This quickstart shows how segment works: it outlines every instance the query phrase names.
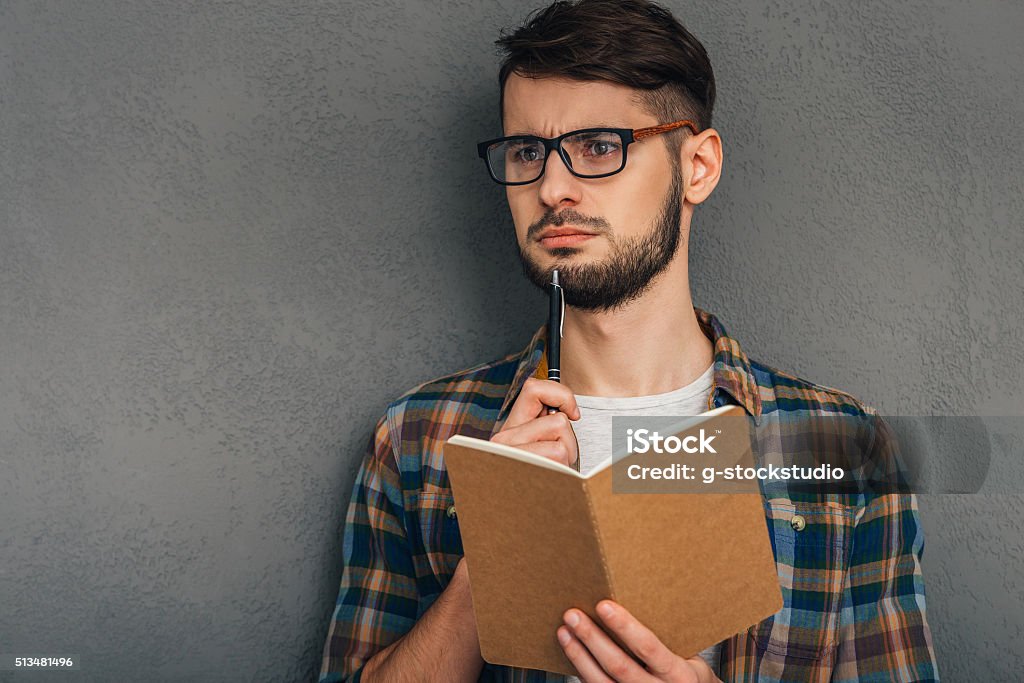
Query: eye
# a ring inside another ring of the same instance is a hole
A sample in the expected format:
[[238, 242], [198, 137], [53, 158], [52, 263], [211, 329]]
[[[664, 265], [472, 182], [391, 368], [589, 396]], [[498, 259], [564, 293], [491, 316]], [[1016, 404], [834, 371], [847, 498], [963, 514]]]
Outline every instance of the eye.
[[620, 145], [607, 140], [598, 139], [589, 142], [585, 147], [585, 154], [589, 156], [607, 156], [618, 152]]
[[591, 161], [608, 160], [621, 156], [622, 148], [622, 139], [618, 134], [608, 131], [590, 131], [571, 136], [563, 143], [563, 147], [569, 152], [570, 156]]
[[535, 147], [524, 147], [516, 152], [518, 158], [522, 161], [528, 162], [535, 161], [540, 157], [539, 153]]
[[516, 163], [523, 164], [530, 164], [543, 160], [543, 148], [535, 142], [531, 141], [520, 141], [518, 142], [509, 142], [507, 148], [507, 155], [510, 160]]

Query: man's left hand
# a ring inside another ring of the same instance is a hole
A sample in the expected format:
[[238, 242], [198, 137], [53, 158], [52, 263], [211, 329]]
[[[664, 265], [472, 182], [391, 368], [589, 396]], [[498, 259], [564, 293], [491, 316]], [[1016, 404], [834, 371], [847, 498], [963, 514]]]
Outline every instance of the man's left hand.
[[686, 660], [672, 652], [648, 629], [619, 604], [609, 600], [603, 600], [595, 606], [606, 630], [614, 634], [643, 662], [643, 666], [617, 645], [607, 633], [579, 609], [570, 609], [563, 615], [564, 625], [558, 628], [557, 637], [566, 655], [586, 683], [604, 683], [619, 681], [627, 683], [660, 681], [676, 683], [722, 683], [699, 655]]

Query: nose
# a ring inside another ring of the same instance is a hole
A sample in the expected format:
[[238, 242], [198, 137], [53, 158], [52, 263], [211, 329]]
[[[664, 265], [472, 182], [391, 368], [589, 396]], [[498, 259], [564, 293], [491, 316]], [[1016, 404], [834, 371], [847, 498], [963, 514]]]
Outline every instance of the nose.
[[546, 206], [553, 208], [566, 205], [575, 205], [581, 200], [582, 184], [579, 179], [570, 172], [564, 159], [558, 154], [557, 150], [551, 150], [546, 160], [544, 172], [538, 182], [539, 199]]

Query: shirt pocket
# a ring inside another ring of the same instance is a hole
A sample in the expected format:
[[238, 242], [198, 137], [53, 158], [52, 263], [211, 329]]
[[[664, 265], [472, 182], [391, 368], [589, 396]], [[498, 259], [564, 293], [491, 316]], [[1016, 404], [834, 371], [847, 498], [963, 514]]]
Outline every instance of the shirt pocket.
[[779, 612], [750, 628], [749, 632], [763, 656], [802, 660], [818, 660], [833, 655], [838, 641], [839, 623], [855, 516], [853, 509], [839, 504], [778, 502], [765, 501], [765, 509], [783, 600], [783, 607]]
[[416, 503], [417, 525], [424, 556], [429, 564], [429, 571], [440, 581], [442, 588], [447, 583], [463, 553], [462, 545], [453, 496], [450, 491], [425, 491], [418, 494]]

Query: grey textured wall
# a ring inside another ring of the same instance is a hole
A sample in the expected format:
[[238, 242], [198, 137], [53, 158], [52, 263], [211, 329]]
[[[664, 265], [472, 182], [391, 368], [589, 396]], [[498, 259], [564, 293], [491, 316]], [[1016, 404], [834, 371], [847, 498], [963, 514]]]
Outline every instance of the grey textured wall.
[[[519, 275], [503, 193], [487, 179], [472, 145], [497, 131], [493, 40], [499, 27], [515, 24], [535, 2], [329, 2], [298, 0], [229, 3], [0, 1], [0, 653], [80, 654], [79, 680], [310, 680], [317, 668], [340, 573], [340, 529], [354, 472], [373, 424], [388, 400], [417, 382], [518, 349], [543, 316], [543, 303]], [[695, 301], [716, 312], [753, 357], [858, 395], [884, 412], [911, 414], [1024, 414], [1022, 116], [1024, 6], [1016, 2], [671, 1], [669, 5], [706, 44], [720, 80], [716, 121], [727, 150], [724, 181], [696, 218], [692, 259]], [[1017, 680], [1024, 661], [1022, 496], [922, 496], [927, 598], [945, 680]]]

